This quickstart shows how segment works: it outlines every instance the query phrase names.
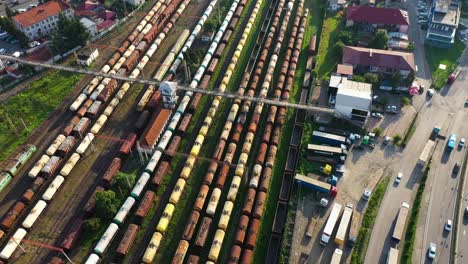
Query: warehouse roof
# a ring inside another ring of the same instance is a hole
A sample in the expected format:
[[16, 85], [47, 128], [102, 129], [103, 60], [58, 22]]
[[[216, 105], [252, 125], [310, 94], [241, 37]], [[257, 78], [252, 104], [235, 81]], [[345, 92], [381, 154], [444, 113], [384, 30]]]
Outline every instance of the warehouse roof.
[[391, 8], [381, 8], [369, 6], [350, 6], [346, 8], [346, 12], [347, 20], [351, 20], [359, 22], [365, 22], [371, 24], [399, 25], [409, 25], [408, 13], [404, 10]]
[[338, 94], [354, 97], [358, 97], [371, 100], [372, 96], [372, 85], [368, 83], [365, 83], [353, 81], [345, 79], [344, 79], [341, 84], [338, 88]]
[[47, 2], [18, 15], [17, 15], [12, 18], [24, 27], [28, 27], [37, 23], [49, 17], [57, 15], [65, 10], [69, 9], [70, 7], [68, 4], [60, 0], [52, 0]]
[[370, 66], [386, 68], [392, 68], [402, 70], [410, 70], [414, 71], [415, 69], [414, 57], [413, 53], [386, 50], [376, 49], [372, 49], [359, 47], [345, 46], [343, 50], [343, 64], [356, 65]]

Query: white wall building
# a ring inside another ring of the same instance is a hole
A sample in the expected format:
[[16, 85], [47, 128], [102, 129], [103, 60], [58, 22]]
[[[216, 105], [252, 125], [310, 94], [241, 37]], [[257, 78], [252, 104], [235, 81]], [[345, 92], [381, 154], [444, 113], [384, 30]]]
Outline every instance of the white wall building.
[[84, 17], [80, 19], [80, 21], [88, 31], [90, 35], [91, 38], [98, 34], [97, 26], [96, 23], [95, 23], [89, 19], [85, 17]]
[[344, 116], [352, 120], [364, 123], [366, 122], [371, 110], [372, 94], [372, 86], [371, 84], [352, 81], [351, 80], [343, 79], [341, 84], [339, 85], [337, 93], [336, 98], [335, 110], [339, 115]]
[[96, 48], [93, 49], [89, 48], [82, 48], [77, 54], [77, 63], [83, 66], [89, 66], [99, 55], [98, 49]]
[[21, 31], [31, 40], [37, 39], [50, 34], [54, 31], [57, 26], [59, 18], [59, 14], [63, 14], [65, 17], [70, 18], [74, 17], [74, 12], [72, 8], [66, 3], [60, 0], [52, 0], [47, 2], [18, 15], [14, 16], [12, 20], [17, 29]]

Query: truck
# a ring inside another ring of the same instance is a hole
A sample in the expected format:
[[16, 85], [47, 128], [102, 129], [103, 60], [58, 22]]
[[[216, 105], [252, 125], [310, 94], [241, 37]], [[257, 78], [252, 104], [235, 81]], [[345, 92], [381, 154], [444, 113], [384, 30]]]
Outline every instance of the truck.
[[307, 146], [307, 150], [310, 154], [315, 155], [325, 156], [334, 157], [346, 156], [347, 154], [347, 146], [342, 144], [340, 147], [335, 147], [331, 146], [314, 144], [308, 144]]
[[449, 85], [453, 84], [457, 78], [460, 73], [462, 68], [461, 67], [457, 67], [453, 73], [449, 76], [446, 83]]
[[435, 145], [435, 141], [434, 141], [430, 139], [426, 142], [426, 144], [417, 162], [418, 165], [423, 166], [425, 165], [428, 160], [433, 149]]
[[329, 216], [327, 221], [323, 232], [322, 235], [320, 243], [321, 245], [326, 246], [329, 242], [331, 237], [337, 221], [340, 216], [342, 207], [342, 205], [337, 203], [334, 203], [332, 210]]
[[432, 131], [429, 139], [435, 141], [439, 135], [441, 128], [442, 127], [436, 126], [435, 126]]
[[335, 239], [335, 243], [341, 246], [344, 244], [345, 239], [352, 216], [353, 212], [353, 204], [349, 203], [345, 207], [343, 215], [340, 222], [337, 233]]
[[333, 254], [331, 259], [330, 264], [339, 264], [341, 263], [341, 259], [343, 254], [343, 251], [341, 249], [337, 248], [336, 248]]
[[409, 211], [409, 207], [410, 207], [408, 203], [403, 202], [400, 207], [395, 226], [392, 236], [392, 240], [396, 243], [398, 244], [401, 240], [403, 236], [404, 231], [406, 224], [407, 218]]
[[310, 189], [316, 191], [327, 194], [332, 197], [334, 197], [337, 195], [338, 191], [337, 187], [334, 186], [328, 183], [305, 176], [300, 174], [296, 174], [295, 177], [295, 181], [300, 185]]
[[447, 148], [446, 148], [449, 152], [453, 150], [455, 148], [457, 139], [455, 134], [451, 134], [447, 142]]
[[358, 220], [356, 215], [353, 215], [350, 222], [349, 237], [348, 235], [347, 245], [352, 248], [353, 247], [355, 243], [359, 232], [359, 228], [360, 226], [356, 223]]
[[313, 131], [312, 136], [312, 140], [313, 140], [322, 144], [324, 144], [337, 147], [341, 147], [341, 145], [348, 145], [352, 142], [344, 136], [318, 131]]
[[399, 250], [392, 247], [391, 247], [388, 253], [387, 257], [386, 264], [398, 264]]

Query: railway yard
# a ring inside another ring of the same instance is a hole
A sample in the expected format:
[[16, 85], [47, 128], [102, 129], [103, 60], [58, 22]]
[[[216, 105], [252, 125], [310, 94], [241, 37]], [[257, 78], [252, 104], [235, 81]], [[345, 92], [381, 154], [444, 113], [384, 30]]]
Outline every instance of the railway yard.
[[[395, 145], [368, 148], [358, 139], [367, 132], [355, 127], [343, 129], [316, 122], [318, 116], [330, 119], [329, 108], [316, 112], [177, 89], [178, 85], [277, 101], [311, 105], [314, 83], [316, 52], [320, 44], [321, 18], [314, 17], [325, 11], [321, 1], [291, 0], [150, 0], [132, 16], [124, 27], [89, 45], [98, 48], [102, 56], [91, 68], [102, 73], [156, 80], [160, 87], [95, 76], [81, 76], [74, 89], [17, 151], [1, 164], [0, 193], [0, 263], [330, 263], [331, 258], [349, 262], [352, 249], [367, 205], [363, 190], [373, 190], [382, 178], [396, 173], [393, 169], [401, 156]], [[211, 34], [205, 34], [204, 27], [212, 22], [218, 25]], [[399, 126], [410, 125], [400, 121]]]

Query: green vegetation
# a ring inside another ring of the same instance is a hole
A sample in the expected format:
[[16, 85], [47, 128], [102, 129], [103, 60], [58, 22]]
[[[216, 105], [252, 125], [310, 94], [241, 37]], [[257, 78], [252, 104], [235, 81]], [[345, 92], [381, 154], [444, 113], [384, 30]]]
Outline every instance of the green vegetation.
[[329, 76], [336, 66], [341, 59], [340, 53], [335, 44], [337, 41], [337, 37], [344, 26], [342, 18], [343, 14], [341, 13], [337, 13], [330, 16], [326, 17], [323, 23], [322, 34], [321, 33], [320, 44], [318, 49], [317, 62], [317, 77], [322, 80]]
[[127, 194], [129, 190], [133, 187], [136, 181], [137, 175], [133, 173], [130, 173], [118, 172], [115, 176], [112, 183], [113, 185], [113, 189], [117, 190], [119, 194], [123, 197]]
[[63, 53], [72, 49], [78, 46], [85, 47], [86, 43], [90, 36], [88, 31], [80, 21], [78, 18], [67, 19], [64, 15], [60, 14], [56, 29], [52, 35], [52, 44], [53, 50], [57, 53]]
[[30, 88], [12, 97], [6, 101], [0, 103], [0, 118], [5, 121], [0, 123], [0, 147], [2, 151], [0, 154], [0, 161], [2, 161], [10, 155], [17, 147], [23, 143], [31, 132], [39, 126], [73, 89], [80, 76], [76, 74], [65, 72], [52, 71], [47, 76], [31, 83]]
[[[435, 89], [441, 89], [444, 85], [448, 77], [455, 69], [458, 63], [457, 61], [461, 56], [465, 47], [465, 46], [460, 40], [456, 40], [453, 46], [449, 49], [444, 49], [427, 46], [425, 47], [426, 57], [429, 66], [432, 73], [433, 85]], [[440, 64], [446, 65], [446, 71], [438, 68]]]
[[389, 176], [384, 176], [386, 177], [382, 178], [376, 187], [368, 203], [367, 209], [364, 214], [358, 236], [355, 243], [353, 251], [351, 257], [351, 264], [359, 264], [364, 263], [364, 259], [367, 249], [371, 234], [372, 229], [382, 200], [386, 191], [390, 178]]
[[393, 139], [394, 144], [398, 146], [400, 145], [402, 139], [401, 135], [397, 134], [395, 135], [394, 135], [392, 139]]
[[380, 29], [378, 29], [369, 45], [370, 48], [382, 49], [386, 49], [387, 47], [387, 43], [389, 39], [389, 37], [386, 30]]
[[[416, 124], [417, 118], [419, 113], [417, 113], [414, 117], [410, 125], [410, 126], [406, 132], [405, 136], [404, 137], [402, 142], [401, 143], [401, 144], [404, 148], [409, 141], [414, 133], [416, 129]], [[396, 141], [395, 144], [397, 144]]]
[[96, 214], [100, 219], [110, 221], [114, 216], [117, 213], [120, 202], [116, 195], [114, 191], [110, 190], [106, 191], [97, 192], [95, 197], [96, 201]]
[[383, 132], [383, 128], [379, 127], [377, 127], [373, 129], [374, 134], [375, 132], [376, 137], [380, 137], [381, 136]]
[[10, 17], [6, 16], [7, 17], [0, 17], [0, 28], [16, 38], [19, 42], [22, 47], [26, 46], [28, 42], [26, 35], [16, 28], [13, 23]]
[[413, 253], [414, 241], [416, 236], [416, 232], [417, 224], [419, 216], [419, 212], [421, 205], [423, 195], [427, 178], [430, 168], [430, 162], [426, 168], [419, 185], [418, 190], [414, 202], [412, 206], [408, 225], [402, 247], [401, 259], [401, 263], [408, 263], [408, 264], [412, 263], [412, 257]]

